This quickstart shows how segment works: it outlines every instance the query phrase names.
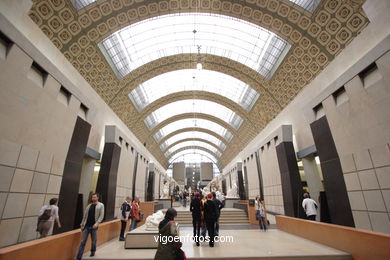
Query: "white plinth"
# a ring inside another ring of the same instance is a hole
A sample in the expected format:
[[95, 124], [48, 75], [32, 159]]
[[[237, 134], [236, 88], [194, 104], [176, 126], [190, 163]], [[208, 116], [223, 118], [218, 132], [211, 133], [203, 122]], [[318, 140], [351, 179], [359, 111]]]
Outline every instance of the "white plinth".
[[156, 242], [155, 237], [157, 238], [158, 236], [158, 230], [152, 231], [150, 231], [146, 230], [146, 226], [145, 224], [131, 231], [126, 234], [125, 245], [124, 244], [125, 249], [150, 249], [157, 248], [158, 244], [158, 242]]

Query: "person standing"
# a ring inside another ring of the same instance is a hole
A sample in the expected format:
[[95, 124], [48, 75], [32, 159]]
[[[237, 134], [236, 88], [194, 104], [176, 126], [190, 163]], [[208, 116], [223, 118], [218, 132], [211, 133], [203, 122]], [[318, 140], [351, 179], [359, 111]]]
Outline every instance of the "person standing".
[[77, 260], [81, 260], [89, 234], [91, 234], [91, 252], [90, 256], [94, 256], [96, 250], [97, 232], [99, 224], [103, 221], [104, 215], [104, 204], [99, 201], [99, 194], [93, 193], [91, 197], [91, 203], [86, 207], [81, 224], [82, 240], [78, 252], [77, 256]]
[[158, 247], [155, 255], [154, 260], [169, 260], [186, 259], [185, 254], [180, 248], [182, 244], [181, 242], [177, 242], [179, 234], [179, 228], [178, 224], [173, 220], [177, 215], [177, 211], [173, 208], [169, 208], [166, 213], [164, 219], [160, 222], [158, 227], [159, 229], [159, 236], [160, 238], [164, 237], [165, 242], [159, 239]]
[[193, 228], [193, 235], [196, 242], [197, 247], [198, 246], [200, 245], [199, 241], [200, 233], [201, 219], [201, 215], [202, 205], [200, 200], [200, 196], [199, 192], [196, 192], [190, 204], [190, 211], [192, 212]]
[[221, 201], [217, 198], [216, 192], [212, 192], [213, 198], [213, 200], [217, 208], [216, 214], [215, 231], [215, 236], [218, 236], [219, 234], [219, 219], [221, 211], [221, 210], [224, 206]]
[[267, 230], [267, 224], [265, 218], [265, 211], [263, 203], [263, 200], [259, 197], [261, 196], [257, 196], [255, 201], [256, 207], [256, 217], [259, 222], [259, 228], [265, 231]]
[[131, 218], [131, 223], [129, 231], [136, 229], [137, 225], [137, 224], [140, 220], [140, 211], [139, 202], [140, 202], [138, 197], [135, 197], [133, 201], [132, 201], [130, 214]]
[[121, 222], [121, 228], [119, 240], [122, 241], [126, 240], [125, 239], [124, 234], [126, 227], [127, 222], [129, 218], [131, 209], [131, 198], [128, 196], [127, 196], [125, 201], [122, 203], [121, 208], [121, 216], [120, 214]]
[[316, 203], [313, 199], [311, 199], [309, 194], [308, 193], [304, 193], [304, 199], [302, 203], [302, 206], [306, 213], [308, 221], [309, 220], [315, 221], [316, 220], [317, 210], [318, 207]]
[[206, 200], [205, 196], [201, 193], [200, 195], [201, 209], [201, 217], [200, 232], [200, 236], [204, 238], [206, 236], [207, 230], [205, 223], [204, 216], [204, 206], [206, 202]]
[[217, 217], [217, 207], [214, 201], [213, 200], [213, 196], [210, 192], [207, 196], [207, 200], [204, 205], [204, 221], [205, 221], [209, 237], [209, 245], [210, 247], [214, 247], [215, 227], [215, 225]]
[[54, 220], [57, 224], [58, 228], [61, 228], [58, 211], [59, 211], [57, 204], [58, 203], [58, 199], [57, 198], [53, 198], [49, 200], [49, 205], [44, 205], [40, 210], [38, 219], [37, 230], [40, 234], [40, 238], [46, 237], [52, 227]]

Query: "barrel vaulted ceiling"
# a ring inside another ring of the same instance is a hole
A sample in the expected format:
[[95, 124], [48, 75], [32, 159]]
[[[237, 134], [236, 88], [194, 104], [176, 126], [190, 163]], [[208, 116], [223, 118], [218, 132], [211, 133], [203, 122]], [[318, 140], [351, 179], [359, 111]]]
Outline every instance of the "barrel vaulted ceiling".
[[[361, 8], [363, 0], [191, 0], [35, 0], [29, 16], [33, 20], [129, 128], [146, 146], [160, 163], [166, 166], [179, 155], [195, 150], [216, 162], [221, 169], [242, 149], [311, 81], [351, 42], [369, 22]], [[271, 45], [279, 48], [279, 54], [275, 54], [273, 67], [266, 63], [274, 57], [265, 50]], [[187, 35], [182, 46], [170, 46], [172, 37], [181, 38], [177, 35]], [[251, 40], [235, 39], [244, 43], [234, 46], [228, 37], [238, 38], [246, 33]], [[231, 32], [237, 24], [245, 25], [251, 30]], [[194, 32], [183, 25], [192, 18]], [[253, 47], [252, 53], [243, 56], [236, 53], [248, 51], [247, 45]], [[162, 41], [153, 43], [151, 36], [166, 33], [159, 36]], [[164, 50], [152, 51], [155, 45], [165, 45]], [[215, 31], [205, 32], [207, 22]], [[202, 62], [203, 70], [195, 70], [198, 62]], [[141, 37], [146, 37], [142, 43], [137, 42]], [[188, 36], [193, 35], [193, 45]], [[225, 26], [225, 34], [220, 30]], [[223, 21], [219, 26], [216, 21]]]

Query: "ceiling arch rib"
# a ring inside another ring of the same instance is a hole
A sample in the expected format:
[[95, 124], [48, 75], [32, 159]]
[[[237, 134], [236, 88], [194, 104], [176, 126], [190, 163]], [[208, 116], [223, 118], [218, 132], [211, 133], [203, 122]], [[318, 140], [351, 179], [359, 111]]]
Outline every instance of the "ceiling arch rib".
[[182, 100], [170, 103], [166, 105], [159, 108], [147, 116], [144, 120], [144, 123], [150, 131], [160, 123], [172, 117], [177, 116], [181, 114], [189, 114], [193, 113], [194, 115], [199, 113], [213, 116], [222, 120], [226, 122], [236, 130], [238, 130], [243, 122], [243, 120], [240, 116], [230, 109], [224, 106], [212, 101], [196, 99], [191, 100]]
[[164, 148], [159, 148], [164, 152], [165, 152], [174, 147], [178, 144], [185, 142], [200, 142], [205, 143], [215, 148], [216, 149], [222, 154], [223, 150], [217, 145], [214, 143], [204, 139], [200, 138], [199, 138], [196, 136], [192, 135], [188, 138], [179, 140], [175, 142], [170, 145], [169, 145]]
[[[313, 13], [321, 1], [322, 0], [287, 0], [295, 4], [312, 13]], [[77, 11], [78, 10], [79, 10], [97, 1], [98, 0], [70, 0]]]
[[153, 112], [158, 109], [166, 105], [177, 101], [186, 100], [195, 100], [193, 99], [201, 100], [205, 100], [217, 103], [233, 111], [238, 115], [244, 120], [250, 121], [249, 114], [246, 110], [236, 103], [224, 96], [217, 94], [205, 91], [183, 91], [181, 92], [173, 93], [165, 96], [155, 101], [149, 105], [143, 110], [139, 114], [139, 119], [136, 121], [142, 121], [145, 117]]
[[165, 157], [167, 157], [175, 151], [184, 147], [190, 147], [192, 146], [197, 147], [201, 147], [206, 149], [210, 151], [215, 155], [216, 155], [216, 158], [220, 158], [221, 154], [221, 152], [215, 147], [205, 142], [201, 141], [183, 141], [185, 142], [181, 142], [168, 149], [164, 152]]
[[178, 142], [192, 138], [194, 138], [201, 139], [210, 143], [214, 145], [223, 152], [226, 148], [226, 145], [222, 140], [218, 138], [213, 135], [203, 132], [197, 131], [190, 131], [188, 132], [183, 132], [173, 136], [168, 139], [161, 144], [160, 147], [161, 150], [164, 150], [177, 143]]
[[173, 157], [169, 160], [169, 164], [171, 164], [173, 163], [182, 157], [181, 160], [190, 163], [208, 162], [212, 162], [213, 164], [217, 164], [217, 161], [215, 161], [216, 159], [211, 157], [211, 155], [207, 153], [200, 150], [199, 151], [195, 150], [191, 152], [189, 150], [185, 150], [178, 153]]
[[167, 140], [174, 136], [179, 134], [184, 133], [190, 132], [191, 133], [195, 132], [200, 133], [205, 133], [215, 137], [216, 138], [220, 140], [225, 140], [223, 141], [227, 142], [224, 138], [216, 133], [205, 128], [195, 128], [197, 129], [191, 128], [182, 128], [170, 133], [161, 139], [158, 143], [160, 145], [161, 145]]
[[226, 142], [230, 142], [234, 135], [226, 128], [220, 124], [210, 120], [201, 118], [200, 119], [198, 115], [195, 119], [194, 117], [181, 119], [170, 123], [159, 129], [152, 137], [158, 142], [162, 141], [166, 137], [170, 136], [170, 134], [182, 129], [184, 130], [187, 129], [193, 131], [199, 131], [202, 129], [206, 129], [210, 132], [215, 133], [218, 137], [222, 137]]
[[201, 60], [201, 54], [212, 54], [229, 58], [255, 70], [265, 78], [270, 79], [291, 46], [288, 42], [272, 32], [259, 26], [237, 18], [211, 13], [176, 13], [151, 18], [128, 26], [112, 34], [98, 44], [100, 48], [116, 75], [120, 79], [137, 68], [159, 58], [178, 54], [191, 53], [200, 53], [198, 59]]
[[184, 69], [164, 73], [148, 80], [140, 85], [129, 93], [130, 98], [138, 111], [142, 110], [147, 106], [159, 99], [171, 94], [180, 92], [197, 91], [203, 91], [221, 95], [231, 100], [239, 105], [248, 112], [249, 112], [259, 97], [259, 93], [247, 84], [238, 79], [226, 74], [220, 72], [208, 70]]
[[166, 157], [168, 160], [169, 163], [170, 159], [171, 158], [177, 154], [183, 151], [189, 151], [189, 150], [194, 152], [197, 151], [201, 152], [204, 154], [206, 154], [213, 158], [217, 163], [215, 163], [219, 165], [219, 163], [218, 156], [211, 151], [203, 147], [197, 146], [184, 146], [186, 147], [182, 147], [174, 151]]

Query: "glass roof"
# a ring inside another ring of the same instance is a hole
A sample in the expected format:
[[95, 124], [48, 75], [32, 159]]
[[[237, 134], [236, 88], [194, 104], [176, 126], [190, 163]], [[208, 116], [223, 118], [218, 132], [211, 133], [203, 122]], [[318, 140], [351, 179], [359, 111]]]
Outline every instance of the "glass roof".
[[143, 83], [130, 92], [129, 96], [135, 106], [139, 111], [143, 109], [152, 102], [163, 97], [163, 96], [182, 91], [205, 91], [210, 92], [224, 96], [241, 106], [249, 112], [260, 95], [247, 84], [229, 75], [215, 71], [207, 70], [185, 69], [187, 70], [179, 70], [165, 73], [155, 77]]
[[[209, 162], [213, 163], [213, 168], [214, 176], [219, 174], [220, 172], [217, 165], [214, 157], [210, 158], [208, 157], [212, 155], [205, 155], [208, 153], [201, 154], [197, 152], [202, 151], [200, 150], [195, 150], [194, 152], [190, 152], [193, 150], [186, 150], [180, 152], [176, 154], [170, 159], [169, 163], [181, 162], [185, 162], [187, 164], [185, 165], [195, 164], [199, 164], [203, 162]], [[170, 171], [172, 171], [172, 163], [166, 172]]]
[[79, 10], [92, 3], [98, 1], [96, 0], [70, 0], [75, 8], [78, 10]]
[[212, 131], [221, 136], [228, 142], [230, 142], [233, 136], [231, 132], [219, 124], [209, 120], [201, 119], [189, 118], [178, 120], [167, 125], [162, 128], [154, 135], [154, 139], [158, 142], [164, 137], [170, 134], [175, 131], [186, 128], [191, 128], [195, 131], [199, 129], [206, 129]]
[[146, 117], [144, 121], [149, 130], [153, 129], [157, 125], [165, 120], [174, 116], [186, 113], [201, 113], [210, 115], [218, 118], [224, 121], [229, 124], [234, 128], [237, 129], [242, 125], [243, 119], [232, 110], [224, 106], [212, 101], [196, 99], [187, 99], [173, 102], [163, 106], [159, 108]]
[[300, 6], [308, 11], [313, 13], [321, 1], [322, 0], [288, 0]]
[[[179, 158], [180, 159], [179, 157], [182, 157], [184, 162], [191, 162], [190, 160], [188, 161], [185, 159], [196, 158], [195, 155], [203, 161], [212, 161], [215, 163], [219, 162], [218, 161], [215, 157], [215, 156], [205, 151], [197, 149], [187, 149], [177, 153], [172, 157], [169, 159], [169, 163], [171, 163]], [[200, 162], [200, 160], [195, 160], [197, 161], [192, 161], [195, 162]]]
[[289, 43], [273, 33], [261, 27], [243, 20], [223, 15], [206, 13], [175, 13], [151, 18], [128, 26], [114, 33], [98, 44], [119, 79], [133, 70], [156, 59], [172, 55], [187, 53], [211, 54], [228, 58], [243, 64], [257, 71], [269, 80], [290, 47]]
[[219, 157], [221, 156], [221, 153], [213, 146], [207, 143], [199, 141], [187, 141], [177, 144], [166, 151], [164, 154], [167, 157], [175, 151], [184, 147], [193, 146], [197, 146], [202, 147], [209, 150], [215, 154]]
[[203, 132], [196, 131], [192, 131], [190, 132], [183, 132], [173, 136], [160, 145], [160, 149], [163, 150], [170, 145], [181, 140], [192, 138], [196, 138], [203, 139], [212, 143], [218, 146], [221, 150], [225, 150], [226, 149], [226, 145], [218, 138], [210, 134]]

